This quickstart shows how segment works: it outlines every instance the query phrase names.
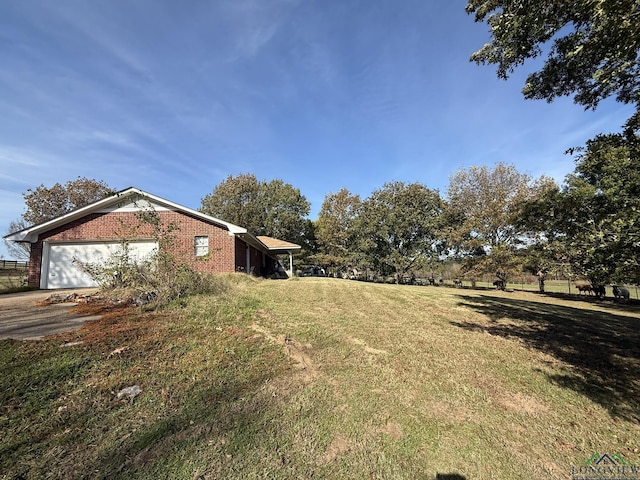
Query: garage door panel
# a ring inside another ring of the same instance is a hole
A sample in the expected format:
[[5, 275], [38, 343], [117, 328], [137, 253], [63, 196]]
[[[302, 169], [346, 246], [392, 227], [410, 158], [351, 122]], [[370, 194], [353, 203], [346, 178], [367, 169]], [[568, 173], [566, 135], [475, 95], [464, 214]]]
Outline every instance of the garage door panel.
[[[123, 245], [119, 243], [71, 243], [50, 244], [49, 250], [46, 281], [45, 289], [93, 287], [97, 286], [96, 282], [81, 268], [81, 264], [104, 262], [112, 255], [121, 251]], [[129, 247], [131, 258], [143, 259], [155, 252], [156, 242], [130, 242]]]

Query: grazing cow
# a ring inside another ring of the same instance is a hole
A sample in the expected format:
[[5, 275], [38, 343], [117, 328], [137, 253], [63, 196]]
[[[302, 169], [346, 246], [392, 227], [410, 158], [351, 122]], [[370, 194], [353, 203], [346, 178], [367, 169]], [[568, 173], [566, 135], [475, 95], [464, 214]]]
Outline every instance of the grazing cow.
[[593, 291], [595, 295], [599, 298], [604, 298], [606, 295], [605, 285], [597, 285], [593, 287]]
[[585, 295], [587, 294], [591, 295], [593, 293], [593, 289], [591, 285], [589, 284], [575, 284], [575, 285], [579, 292], [579, 294], [585, 293]]
[[615, 285], [613, 287], [613, 294], [615, 298], [622, 298], [626, 300], [629, 300], [630, 296], [629, 290], [627, 288]]
[[454, 282], [454, 286], [458, 288], [462, 288], [463, 284], [462, 280], [458, 279], [454, 279], [453, 284]]
[[496, 289], [501, 290], [505, 290], [506, 286], [505, 281], [501, 280], [497, 280], [493, 282], [493, 286], [494, 285]]

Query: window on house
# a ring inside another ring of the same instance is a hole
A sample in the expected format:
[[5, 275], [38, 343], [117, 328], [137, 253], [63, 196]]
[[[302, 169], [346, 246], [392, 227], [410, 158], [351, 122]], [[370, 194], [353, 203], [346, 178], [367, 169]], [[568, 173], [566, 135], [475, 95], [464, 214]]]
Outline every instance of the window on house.
[[209, 241], [208, 236], [195, 236], [195, 257], [206, 256], [209, 252]]

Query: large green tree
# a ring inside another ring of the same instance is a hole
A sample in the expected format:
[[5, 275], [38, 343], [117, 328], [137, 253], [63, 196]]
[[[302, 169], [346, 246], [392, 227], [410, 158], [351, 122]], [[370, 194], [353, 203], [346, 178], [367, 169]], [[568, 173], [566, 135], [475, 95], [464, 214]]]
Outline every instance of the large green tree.
[[405, 183], [396, 181], [387, 183], [380, 189], [376, 190], [363, 203], [354, 226], [359, 243], [359, 249], [365, 264], [384, 274], [395, 274], [397, 282], [412, 269], [421, 267], [431, 258], [437, 256], [441, 238], [439, 230], [443, 204], [439, 192], [430, 189], [419, 183]]
[[573, 1], [546, 0], [526, 1], [500, 0], [468, 0], [466, 11], [475, 15], [476, 22], [486, 22], [490, 27], [491, 41], [471, 55], [471, 59], [477, 63], [497, 65], [497, 76], [505, 79], [528, 59], [546, 54], [546, 59], [541, 69], [529, 75], [523, 90], [525, 98], [551, 101], [557, 97], [574, 95], [575, 103], [594, 109], [603, 99], [613, 96], [620, 102], [636, 106], [636, 113], [627, 123], [638, 126], [640, 118], [640, 0], [595, 0]]
[[[10, 223], [8, 233], [12, 233], [24, 229], [31, 225], [42, 223], [99, 200], [113, 194], [115, 190], [110, 187], [102, 180], [88, 179], [84, 177], [77, 178], [64, 184], [56, 183], [52, 186], [48, 187], [42, 184], [34, 189], [29, 189], [23, 193], [26, 209], [20, 218]], [[29, 258], [28, 246], [24, 244], [17, 244], [5, 241], [8, 250], [14, 258]]]
[[448, 245], [459, 255], [465, 259], [465, 272], [472, 276], [479, 276], [498, 272], [502, 275], [513, 273], [519, 269], [518, 249], [525, 244], [527, 229], [520, 226], [519, 217], [523, 206], [555, 186], [555, 182], [545, 176], [535, 180], [528, 175], [520, 172], [512, 165], [498, 163], [492, 168], [485, 166], [475, 166], [460, 169], [451, 176], [447, 193], [448, 201], [446, 217], [451, 219], [448, 231]]
[[322, 204], [316, 224], [316, 235], [319, 251], [316, 257], [320, 265], [339, 270], [355, 263], [356, 250], [356, 242], [354, 226], [362, 202], [359, 196], [351, 193], [346, 188], [342, 188], [339, 192], [327, 194]]
[[486, 22], [490, 27], [491, 41], [472, 55], [471, 59], [480, 64], [495, 64], [499, 78], [506, 79], [528, 59], [546, 55], [541, 69], [530, 74], [523, 89], [524, 98], [552, 101], [559, 96], [573, 96], [576, 103], [595, 110], [602, 100], [612, 97], [619, 102], [635, 106], [635, 111], [628, 120], [622, 134], [597, 136], [580, 152], [575, 172], [567, 178], [563, 188], [549, 191], [545, 198], [528, 206], [526, 220], [532, 228], [537, 221], [541, 240], [535, 247], [536, 255], [541, 263], [553, 262], [570, 265], [575, 273], [587, 276], [595, 283], [602, 284], [610, 279], [638, 282], [637, 251], [637, 205], [633, 200], [638, 188], [638, 132], [640, 128], [640, 0], [605, 0], [571, 1], [544, 0], [528, 2], [505, 0], [468, 0], [466, 11], [474, 15], [477, 22]]
[[263, 206], [259, 204], [259, 198], [265, 182], [260, 182], [253, 174], [240, 174], [234, 177], [230, 175], [214, 188], [213, 192], [202, 198], [200, 211], [213, 216], [248, 229], [251, 233], [260, 234], [264, 231], [264, 213]]
[[543, 249], [553, 261], [569, 264], [574, 274], [586, 276], [593, 284], [602, 285], [609, 282], [640, 283], [640, 171], [637, 167], [640, 156], [640, 136], [628, 133], [623, 134], [599, 135], [578, 152], [575, 172], [567, 177], [562, 188], [549, 191], [547, 195], [527, 207], [525, 219], [532, 230], [541, 233]]
[[305, 244], [305, 239], [310, 230], [309, 220], [305, 217], [309, 214], [310, 204], [297, 188], [278, 179], [269, 181], [259, 181], [253, 174], [241, 174], [234, 177], [230, 175], [227, 179], [214, 188], [213, 192], [203, 198], [200, 211], [228, 222], [236, 224], [245, 228], [254, 235], [266, 235], [296, 243]]

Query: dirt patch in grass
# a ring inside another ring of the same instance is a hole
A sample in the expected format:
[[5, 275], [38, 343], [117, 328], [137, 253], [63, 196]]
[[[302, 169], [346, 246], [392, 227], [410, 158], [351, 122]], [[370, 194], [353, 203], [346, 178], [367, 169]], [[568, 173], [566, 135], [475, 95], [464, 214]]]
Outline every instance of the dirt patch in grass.
[[508, 410], [515, 413], [520, 413], [532, 415], [547, 413], [550, 407], [529, 395], [519, 392], [509, 394], [505, 393], [495, 398], [496, 402]]
[[369, 346], [362, 340], [356, 338], [350, 337], [346, 339], [351, 343], [358, 346], [362, 347], [365, 352], [375, 355], [384, 355], [388, 354], [388, 352], [384, 350], [378, 349], [373, 348]]
[[379, 432], [384, 434], [388, 436], [395, 441], [400, 440], [404, 435], [403, 429], [401, 425], [395, 422], [388, 422], [385, 426], [379, 429]]
[[352, 447], [351, 443], [345, 436], [341, 434], [334, 435], [334, 437], [321, 460], [321, 463], [330, 463], [334, 461], [344, 454], [350, 451]]
[[295, 365], [300, 371], [300, 375], [303, 381], [306, 383], [312, 382], [318, 375], [318, 371], [313, 362], [310, 356], [306, 353], [305, 349], [309, 347], [304, 347], [298, 342], [295, 339], [287, 337], [284, 341], [286, 354], [292, 359]]
[[[111, 345], [143, 340], [149, 342], [152, 337], [158, 338], [162, 335], [166, 326], [162, 320], [167, 315], [160, 312], [152, 312], [142, 313], [138, 308], [123, 304], [115, 304], [107, 302], [97, 302], [95, 303], [82, 303], [73, 308], [70, 312], [86, 315], [100, 315], [100, 319], [87, 322], [80, 330], [69, 336], [76, 341], [80, 340], [88, 345], [97, 345], [104, 344]], [[115, 349], [123, 346], [117, 345]]]
[[298, 376], [303, 383], [311, 383], [317, 378], [319, 372], [307, 351], [312, 348], [311, 344], [302, 345], [293, 338], [285, 335], [274, 335], [266, 328], [254, 323], [249, 327], [253, 330], [259, 333], [272, 343], [278, 345], [282, 345], [284, 353], [290, 358], [294, 366], [298, 372]]
[[425, 402], [424, 408], [428, 415], [435, 417], [441, 421], [444, 421], [456, 423], [467, 421], [472, 418], [472, 410], [466, 407], [452, 403], [453, 402], [432, 400]]

